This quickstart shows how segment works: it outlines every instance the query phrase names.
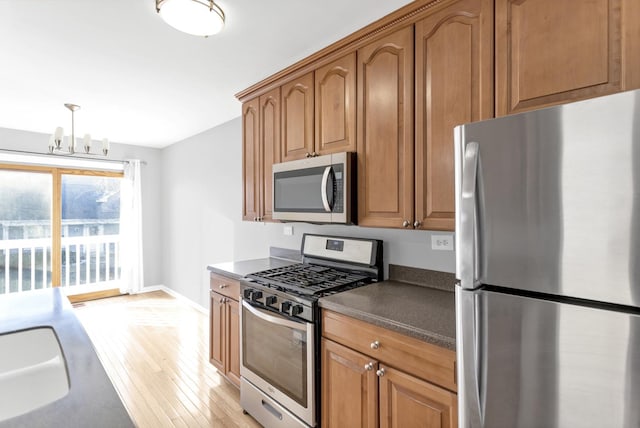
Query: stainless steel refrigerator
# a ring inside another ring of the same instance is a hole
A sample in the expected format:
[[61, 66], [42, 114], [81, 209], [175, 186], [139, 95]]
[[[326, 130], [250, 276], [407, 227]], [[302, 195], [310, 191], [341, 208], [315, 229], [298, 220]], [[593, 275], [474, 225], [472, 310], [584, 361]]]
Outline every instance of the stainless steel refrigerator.
[[456, 169], [456, 268], [459, 282], [456, 288], [459, 423], [461, 428], [474, 427], [558, 427], [577, 428], [640, 427], [640, 91], [632, 91], [462, 126], [455, 129]]

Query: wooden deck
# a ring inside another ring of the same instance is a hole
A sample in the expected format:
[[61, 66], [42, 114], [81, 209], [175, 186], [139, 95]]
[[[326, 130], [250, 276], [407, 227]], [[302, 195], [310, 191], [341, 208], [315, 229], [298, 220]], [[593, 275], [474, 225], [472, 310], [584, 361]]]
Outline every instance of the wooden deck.
[[76, 304], [76, 312], [88, 333], [106, 370], [136, 425], [142, 428], [151, 427], [261, 427], [250, 416], [244, 415], [239, 405], [239, 390], [222, 378], [208, 360], [208, 316], [162, 291], [136, 295], [116, 297]]

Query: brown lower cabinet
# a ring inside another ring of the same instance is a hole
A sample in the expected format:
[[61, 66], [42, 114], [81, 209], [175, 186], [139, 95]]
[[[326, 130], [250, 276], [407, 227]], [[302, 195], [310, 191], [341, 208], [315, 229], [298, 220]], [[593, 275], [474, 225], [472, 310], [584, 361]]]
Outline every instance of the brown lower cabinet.
[[326, 428], [353, 426], [371, 428], [382, 427], [457, 428], [457, 399], [454, 374], [455, 362], [455, 353], [382, 328], [327, 311], [323, 311], [323, 336], [321, 345], [322, 375], [322, 426]]
[[210, 285], [210, 361], [230, 382], [239, 387], [240, 383], [240, 354], [239, 292], [239, 282], [229, 278], [211, 273]]

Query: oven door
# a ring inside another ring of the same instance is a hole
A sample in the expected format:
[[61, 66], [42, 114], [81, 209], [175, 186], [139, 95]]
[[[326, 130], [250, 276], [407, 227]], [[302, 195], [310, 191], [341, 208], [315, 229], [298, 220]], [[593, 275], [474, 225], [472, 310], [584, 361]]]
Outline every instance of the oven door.
[[315, 426], [316, 419], [315, 408], [316, 399], [315, 395], [314, 360], [314, 324], [301, 321], [294, 321], [279, 315], [251, 305], [248, 301], [243, 300], [241, 315], [241, 375], [267, 395], [289, 410], [310, 426]]

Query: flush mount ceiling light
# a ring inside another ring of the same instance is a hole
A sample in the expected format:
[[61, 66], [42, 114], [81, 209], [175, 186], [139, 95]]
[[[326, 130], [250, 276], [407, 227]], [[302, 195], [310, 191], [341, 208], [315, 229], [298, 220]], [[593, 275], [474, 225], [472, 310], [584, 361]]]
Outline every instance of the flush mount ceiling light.
[[183, 32], [193, 35], [206, 37], [217, 33], [222, 30], [225, 20], [225, 15], [221, 8], [211, 0], [156, 0], [156, 10], [165, 22], [176, 29]]
[[[71, 111], [71, 135], [67, 138], [67, 150], [62, 149], [62, 145], [64, 138], [65, 140], [63, 127], [57, 127], [54, 133], [49, 140], [49, 154], [64, 154], [71, 155], [76, 154], [75, 124], [74, 117], [75, 112], [80, 109], [79, 105], [69, 103], [65, 103], [64, 106]], [[94, 155], [107, 156], [109, 151], [110, 144], [108, 139], [102, 139], [102, 153], [91, 153], [91, 144], [92, 140], [90, 134], [85, 134], [82, 141], [83, 143], [83, 154], [90, 155]]]

